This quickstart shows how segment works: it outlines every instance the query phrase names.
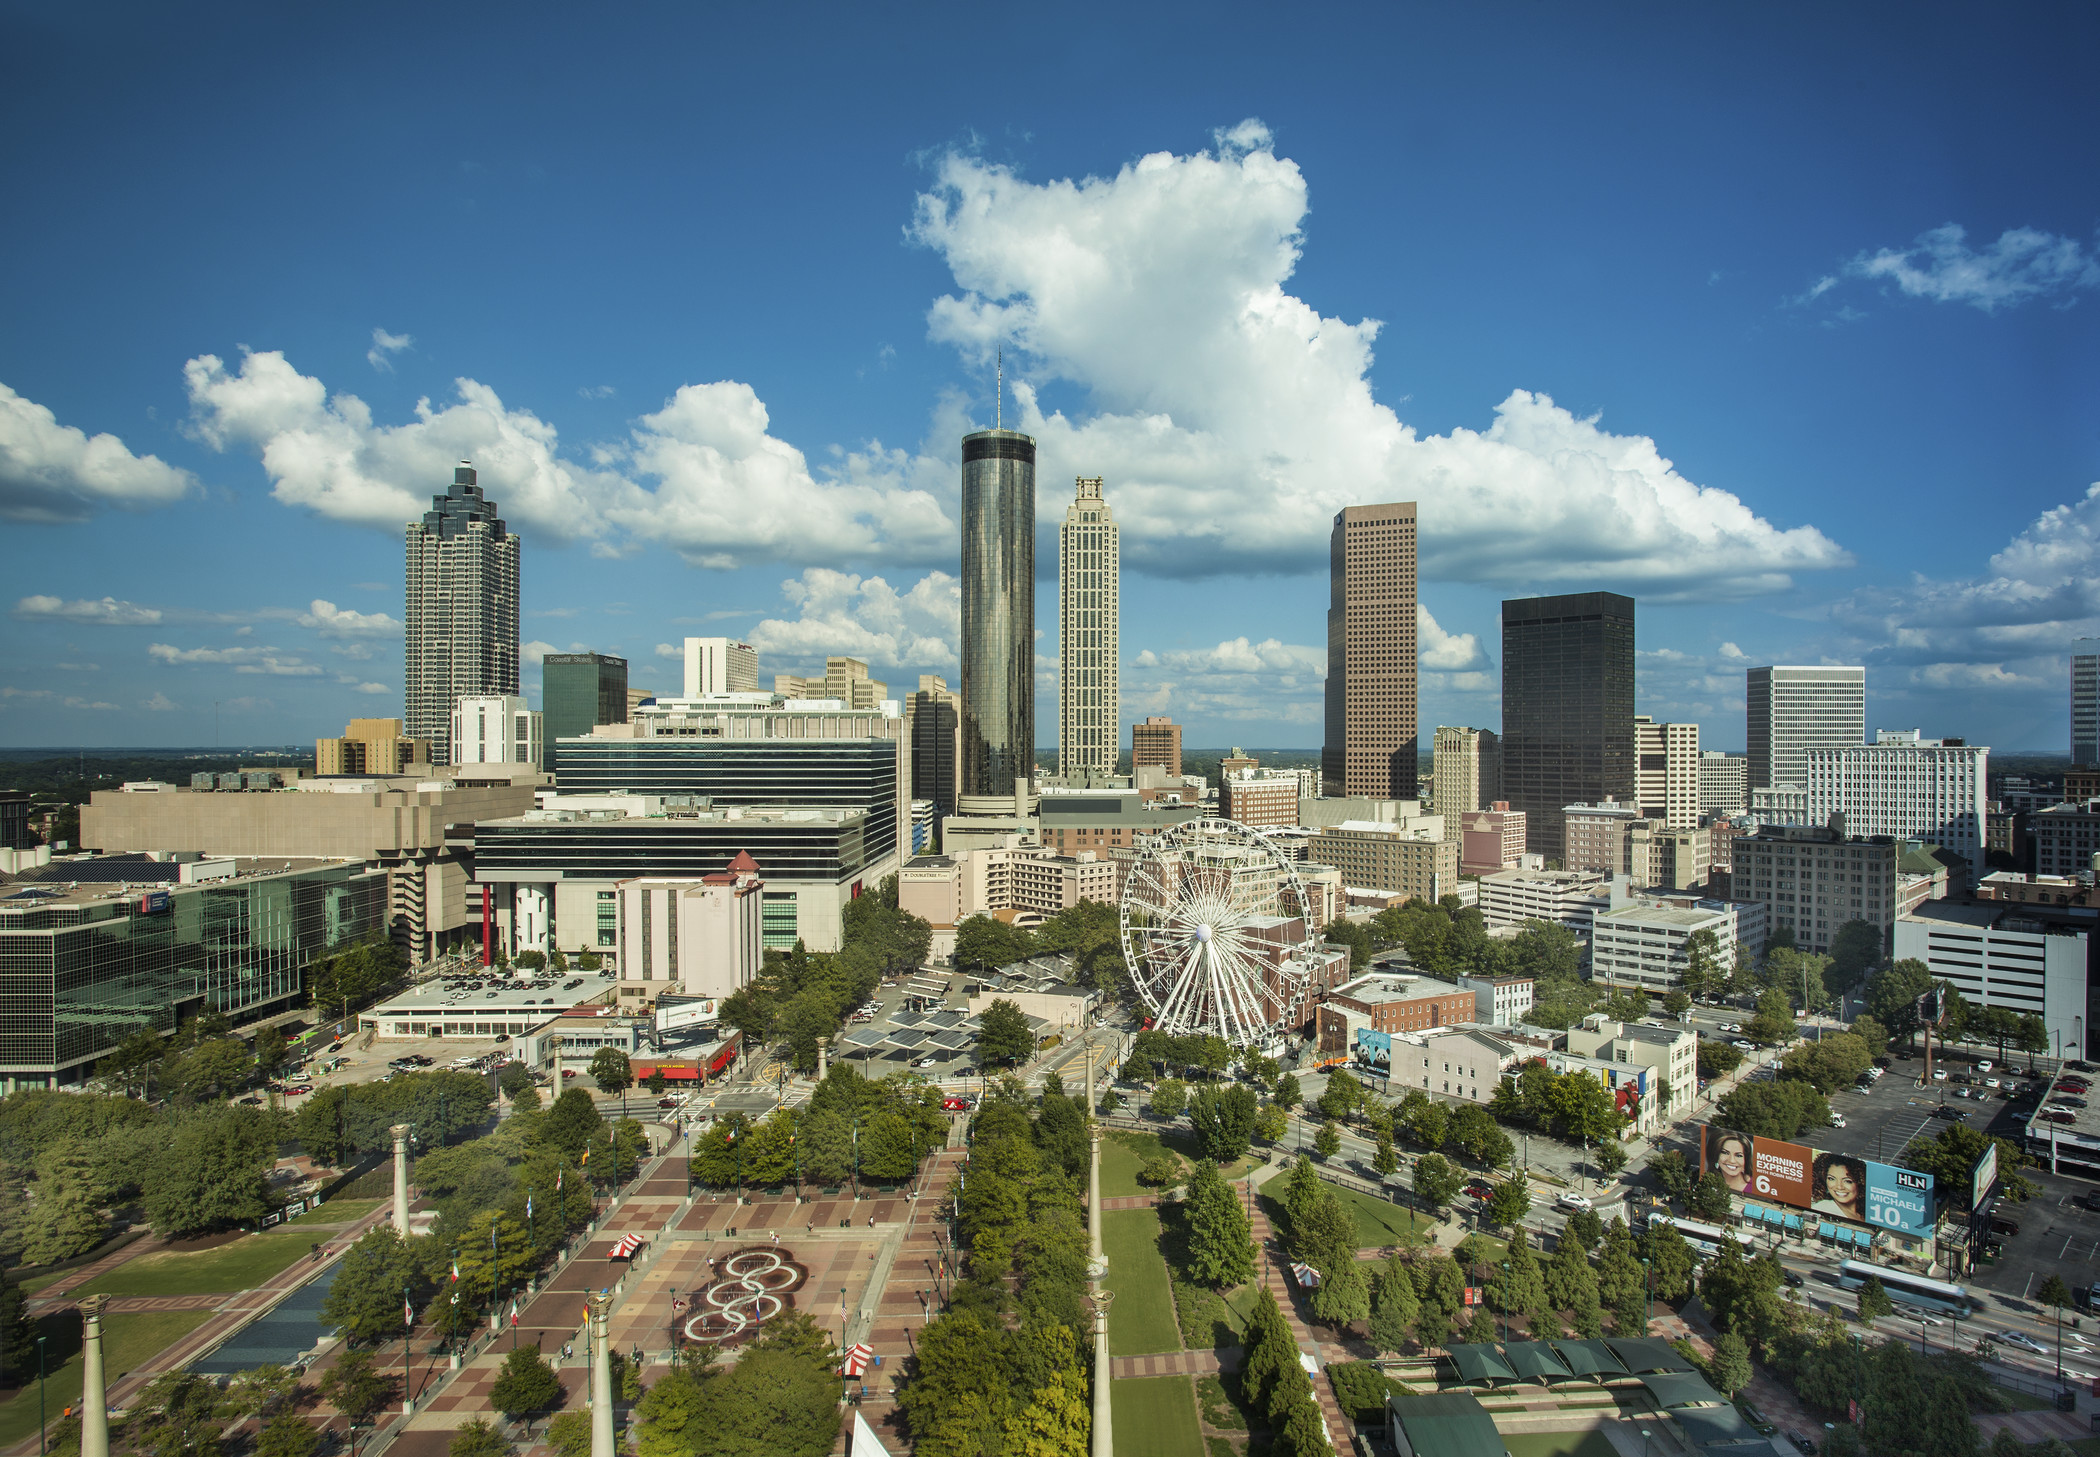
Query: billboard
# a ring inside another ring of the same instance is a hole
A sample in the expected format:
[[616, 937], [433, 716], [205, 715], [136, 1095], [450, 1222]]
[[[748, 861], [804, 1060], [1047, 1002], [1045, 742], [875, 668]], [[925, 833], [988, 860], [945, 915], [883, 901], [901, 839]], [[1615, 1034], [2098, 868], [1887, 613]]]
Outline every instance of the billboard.
[[1761, 1200], [1914, 1236], [1930, 1232], [1934, 1218], [1933, 1176], [1852, 1156], [1819, 1151], [1809, 1146], [1749, 1135], [1710, 1124], [1701, 1126], [1699, 1173], [1719, 1172], [1731, 1191], [1751, 1200]]
[[1352, 1053], [1355, 1062], [1382, 1077], [1390, 1076], [1392, 1039], [1389, 1034], [1366, 1026], [1355, 1029]]
[[1972, 1175], [1971, 1200], [1970, 1206], [1972, 1210], [1981, 1205], [1995, 1183], [1997, 1175], [1997, 1144], [1992, 1140], [1980, 1157]]

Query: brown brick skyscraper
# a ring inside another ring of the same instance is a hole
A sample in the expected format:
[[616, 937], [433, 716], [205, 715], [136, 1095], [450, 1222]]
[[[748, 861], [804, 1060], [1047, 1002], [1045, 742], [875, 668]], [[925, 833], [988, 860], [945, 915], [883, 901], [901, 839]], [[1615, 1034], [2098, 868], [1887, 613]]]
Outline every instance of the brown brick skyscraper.
[[1417, 783], [1417, 550], [1415, 502], [1349, 507], [1335, 516], [1330, 547], [1331, 604], [1328, 615], [1328, 672], [1325, 687], [1325, 742], [1322, 759], [1322, 793], [1327, 796], [1362, 795], [1377, 798], [1415, 798]]

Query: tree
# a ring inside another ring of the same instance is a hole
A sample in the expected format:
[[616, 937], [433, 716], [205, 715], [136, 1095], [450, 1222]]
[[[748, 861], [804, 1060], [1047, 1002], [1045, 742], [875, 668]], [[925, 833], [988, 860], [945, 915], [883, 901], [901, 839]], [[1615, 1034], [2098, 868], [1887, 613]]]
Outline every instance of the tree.
[[1270, 1144], [1278, 1143], [1288, 1132], [1288, 1119], [1283, 1109], [1274, 1102], [1262, 1104], [1257, 1113], [1254, 1126], [1254, 1134]]
[[1372, 1346], [1384, 1355], [1400, 1352], [1415, 1321], [1419, 1304], [1412, 1282], [1396, 1257], [1378, 1277], [1374, 1284], [1368, 1333]]
[[352, 1346], [344, 1352], [320, 1381], [319, 1390], [322, 1397], [333, 1405], [354, 1425], [368, 1418], [386, 1403], [392, 1390], [392, 1380], [378, 1371], [370, 1353]]
[[67, 1137], [47, 1148], [37, 1163], [34, 1200], [23, 1222], [23, 1260], [31, 1266], [52, 1264], [89, 1251], [102, 1241], [108, 1226], [101, 1209], [106, 1194], [91, 1150], [77, 1139]]
[[1691, 933], [1685, 943], [1686, 963], [1680, 979], [1683, 989], [1691, 998], [1704, 998], [1716, 992], [1722, 979], [1722, 965], [1718, 937], [1710, 928]]
[[1874, 1062], [1865, 1040], [1849, 1033], [1839, 1033], [1800, 1044], [1782, 1058], [1781, 1077], [1805, 1081], [1825, 1095], [1855, 1083]]
[[1756, 1013], [1744, 1027], [1744, 1036], [1751, 1041], [1767, 1045], [1778, 1045], [1792, 1040], [1794, 1033], [1793, 1002], [1788, 992], [1774, 985], [1766, 989], [1758, 998]]
[[1747, 1082], [1728, 1092], [1716, 1105], [1715, 1121], [1721, 1126], [1759, 1137], [1789, 1141], [1804, 1130], [1828, 1125], [1830, 1116], [1829, 1102], [1806, 1081], [1782, 1080], [1770, 1082]]
[[1872, 975], [1867, 984], [1868, 1011], [1887, 1031], [1890, 1038], [1908, 1044], [1919, 1029], [1915, 1003], [1917, 998], [1932, 987], [1933, 979], [1926, 964], [1910, 957], [1886, 964]]
[[1444, 1105], [1426, 1100], [1414, 1107], [1408, 1119], [1409, 1132], [1414, 1141], [1431, 1150], [1440, 1149], [1448, 1139], [1450, 1123], [1449, 1115]]
[[1740, 1066], [1744, 1059], [1742, 1051], [1724, 1042], [1703, 1039], [1699, 1043], [1696, 1058], [1698, 1076], [1709, 1080], [1726, 1076]]
[[1219, 1288], [1239, 1284], [1253, 1278], [1254, 1254], [1249, 1219], [1238, 1198], [1213, 1163], [1203, 1159], [1196, 1164], [1185, 1191], [1183, 1209], [1189, 1235], [1189, 1275], [1198, 1282]]
[[589, 1065], [588, 1073], [601, 1092], [609, 1096], [622, 1095], [634, 1082], [632, 1067], [626, 1053], [616, 1047], [606, 1046], [598, 1049]]
[[255, 1457], [313, 1457], [320, 1441], [320, 1433], [310, 1421], [295, 1411], [279, 1411], [262, 1424], [254, 1448]]
[[1390, 1135], [1381, 1135], [1378, 1139], [1374, 1150], [1373, 1167], [1382, 1178], [1389, 1178], [1397, 1171], [1398, 1159]]
[[1696, 1218], [1710, 1221], [1727, 1219], [1730, 1207], [1730, 1191], [1725, 1180], [1718, 1171], [1708, 1171], [1692, 1184], [1687, 1200], [1688, 1211]]
[[521, 1346], [508, 1353], [490, 1392], [489, 1399], [494, 1407], [513, 1417], [527, 1417], [550, 1409], [561, 1401], [564, 1392], [559, 1377], [542, 1356], [537, 1346]]
[[1649, 1264], [1655, 1292], [1663, 1300], [1678, 1300], [1690, 1292], [1693, 1267], [1693, 1254], [1675, 1225], [1652, 1223], [1642, 1238], [1643, 1253]]
[[164, 1139], [143, 1178], [145, 1212], [157, 1232], [169, 1237], [182, 1237], [258, 1220], [268, 1210], [269, 1174], [275, 1163], [281, 1119], [258, 1109], [239, 1105], [221, 1105], [190, 1114]]
[[589, 1457], [591, 1445], [591, 1417], [589, 1411], [571, 1410], [558, 1414], [549, 1421], [545, 1429], [545, 1439], [557, 1457]]
[[1160, 1081], [1153, 1090], [1150, 1100], [1150, 1110], [1157, 1117], [1168, 1121], [1177, 1117], [1188, 1107], [1188, 1088], [1186, 1083], [1177, 1078], [1167, 1078]]
[[[1005, 1332], [968, 1309], [955, 1308], [925, 1326], [918, 1336], [915, 1377], [898, 1395], [915, 1450], [951, 1457], [997, 1452], [1015, 1398], [1001, 1354]], [[644, 1417], [650, 1417], [648, 1407], [667, 1383], [661, 1380], [644, 1401]], [[646, 1425], [641, 1457], [658, 1457], [650, 1451]]]
[[538, 1134], [541, 1141], [575, 1159], [595, 1143], [602, 1143], [604, 1138], [604, 1121], [588, 1094], [580, 1088], [570, 1087], [560, 1092], [539, 1123]]
[[474, 1417], [459, 1426], [448, 1446], [448, 1457], [507, 1457], [512, 1449], [510, 1442], [499, 1433], [486, 1418]]
[[1883, 948], [1881, 931], [1873, 924], [1854, 919], [1839, 926], [1831, 941], [1828, 977], [1831, 986], [1838, 991], [1848, 990], [1862, 980], [1881, 957]]
[[1612, 1314], [1617, 1331], [1623, 1336], [1646, 1337], [1648, 1303], [1646, 1274], [1634, 1253], [1633, 1242], [1622, 1220], [1614, 1219], [1605, 1236], [1603, 1253], [1598, 1264], [1598, 1282], [1601, 1301]]
[[1301, 1100], [1301, 1090], [1295, 1074], [1285, 1073], [1276, 1080], [1274, 1087], [1274, 1101], [1277, 1106], [1287, 1111], [1298, 1105]]
[[1338, 1124], [1330, 1120], [1323, 1122], [1315, 1138], [1315, 1149], [1324, 1158], [1332, 1158], [1341, 1148], [1341, 1132]]
[[1257, 1101], [1253, 1090], [1243, 1085], [1199, 1088], [1190, 1098], [1188, 1111], [1197, 1136], [1207, 1157], [1222, 1163], [1228, 1163], [1246, 1153], [1252, 1138], [1257, 1112]]
[[1647, 1170], [1668, 1199], [1675, 1200], [1684, 1198], [1690, 1187], [1690, 1167], [1682, 1150], [1669, 1149], [1660, 1151], [1651, 1156], [1646, 1166]]
[[1323, 1115], [1331, 1119], [1346, 1119], [1358, 1111], [1366, 1102], [1367, 1094], [1363, 1085], [1345, 1069], [1337, 1069], [1330, 1073], [1318, 1105]]
[[1013, 1000], [1001, 998], [993, 1000], [983, 1014], [977, 1041], [979, 1057], [983, 1065], [997, 1062], [1018, 1065], [1034, 1051], [1034, 1040], [1025, 1015]]
[[1370, 1291], [1363, 1264], [1356, 1260], [1352, 1248], [1330, 1268], [1322, 1268], [1320, 1284], [1312, 1291], [1311, 1306], [1315, 1318], [1335, 1327], [1368, 1317], [1371, 1312]]
[[1732, 1329], [1720, 1335], [1716, 1342], [1708, 1373], [1714, 1384], [1724, 1395], [1731, 1396], [1749, 1384], [1752, 1374], [1748, 1342], [1740, 1331]]
[[1433, 1212], [1440, 1211], [1456, 1197], [1462, 1185], [1462, 1178], [1458, 1170], [1439, 1154], [1429, 1153], [1417, 1159], [1413, 1173], [1413, 1189], [1418, 1198]]
[[1889, 1040], [1888, 1031], [1879, 1020], [1869, 1014], [1863, 1014], [1856, 1018], [1848, 1029], [1851, 1035], [1859, 1039], [1866, 1048], [1870, 1058], [1878, 1058], [1886, 1052]]
[[891, 1109], [885, 1109], [874, 1117], [863, 1130], [860, 1145], [861, 1168], [864, 1177], [894, 1183], [909, 1178], [916, 1172], [920, 1157], [920, 1151], [911, 1126], [901, 1114]]
[[1350, 971], [1355, 972], [1363, 970], [1370, 964], [1373, 953], [1370, 931], [1360, 923], [1339, 919], [1327, 925], [1324, 938], [1329, 944], [1347, 947], [1350, 954]]
[[35, 1362], [38, 1324], [29, 1317], [26, 1298], [16, 1284], [0, 1272], [0, 1386], [20, 1387], [26, 1373]]
[[419, 1305], [430, 1289], [417, 1257], [390, 1225], [381, 1224], [366, 1232], [346, 1253], [321, 1307], [321, 1318], [352, 1343], [378, 1343], [395, 1338], [403, 1331], [403, 1299]]
[[1526, 1180], [1519, 1174], [1496, 1185], [1485, 1206], [1484, 1215], [1489, 1224], [1504, 1228], [1515, 1228], [1531, 1209], [1532, 1198]]
[[1664, 1011], [1671, 1017], [1680, 1018], [1691, 1009], [1692, 999], [1681, 989], [1672, 989], [1663, 998]]
[[1034, 1389], [1026, 1406], [1006, 1420], [1003, 1450], [1017, 1457], [1083, 1457], [1088, 1450], [1091, 1422], [1086, 1376], [1078, 1360], [1076, 1335], [1068, 1325], [1049, 1326], [1042, 1354], [1051, 1372], [1050, 1381]]

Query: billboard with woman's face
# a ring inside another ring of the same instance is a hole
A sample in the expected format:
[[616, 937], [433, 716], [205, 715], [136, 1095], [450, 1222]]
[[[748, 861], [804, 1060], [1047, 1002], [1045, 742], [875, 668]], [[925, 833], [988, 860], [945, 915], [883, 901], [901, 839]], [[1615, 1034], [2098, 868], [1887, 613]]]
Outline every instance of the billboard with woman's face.
[[1771, 1202], [1910, 1235], [1920, 1235], [1931, 1230], [1935, 1215], [1932, 1175], [1852, 1156], [1822, 1152], [1803, 1145], [1748, 1135], [1711, 1124], [1701, 1127], [1699, 1173], [1718, 1172], [1732, 1191], [1750, 1201]]

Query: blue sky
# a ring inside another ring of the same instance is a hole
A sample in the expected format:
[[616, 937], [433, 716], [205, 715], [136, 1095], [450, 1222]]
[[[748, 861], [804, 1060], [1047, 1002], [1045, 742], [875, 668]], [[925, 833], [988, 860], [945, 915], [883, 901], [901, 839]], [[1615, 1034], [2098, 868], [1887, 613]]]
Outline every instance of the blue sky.
[[[0, 539], [6, 540], [0, 744], [288, 743], [400, 709], [401, 526], [468, 453], [523, 538], [527, 649], [623, 652], [638, 686], [676, 687], [667, 646], [689, 632], [750, 637], [768, 675], [851, 651], [899, 690], [954, 666], [957, 436], [992, 419], [991, 351], [1006, 349], [1009, 420], [1040, 435], [1041, 661], [1055, 661], [1054, 534], [1076, 474], [1100, 475], [1125, 528], [1124, 717], [1172, 713], [1195, 744], [1317, 745], [1328, 519], [1340, 504], [1417, 499], [1422, 541], [1423, 723], [1497, 724], [1500, 599], [1602, 586], [1640, 599], [1641, 708], [1742, 747], [1742, 668], [1767, 662], [1867, 662], [1870, 720], [2014, 749], [2063, 750], [2069, 641], [2100, 631], [2100, 447], [2094, 18], [2082, 7], [1362, 7], [761, 8], [362, 6], [322, 15], [257, 5], [0, 11], [0, 176], [13, 224], [0, 235]], [[1037, 722], [1054, 742], [1055, 682], [1043, 675]]]

